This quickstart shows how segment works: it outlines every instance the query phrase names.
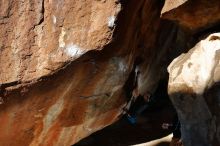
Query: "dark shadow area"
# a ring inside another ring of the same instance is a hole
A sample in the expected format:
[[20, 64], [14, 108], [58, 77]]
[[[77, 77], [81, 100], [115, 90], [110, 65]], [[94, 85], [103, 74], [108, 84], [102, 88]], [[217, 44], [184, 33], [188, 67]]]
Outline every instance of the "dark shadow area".
[[202, 29], [193, 35], [193, 36], [195, 39], [195, 43], [199, 42], [200, 40], [205, 38], [209, 35], [213, 33], [215, 33], [220, 32], [220, 21], [215, 24], [213, 24], [207, 27]]
[[163, 142], [157, 145], [158, 146], [169, 146], [170, 143], [168, 142]]
[[[160, 82], [158, 87], [154, 95], [157, 97], [155, 103], [153, 103], [139, 116], [138, 116], [136, 124], [132, 124], [128, 121], [126, 116], [124, 114], [120, 120], [113, 124], [101, 130], [82, 140], [73, 146], [129, 146], [131, 145], [144, 143], [153, 140], [161, 138], [168, 135], [172, 131], [167, 131], [162, 129], [161, 127], [162, 123], [167, 122], [172, 122], [174, 111], [173, 107], [170, 101], [166, 92], [166, 86], [164, 82]], [[168, 145], [168, 143], [162, 143], [157, 146], [164, 146]]]

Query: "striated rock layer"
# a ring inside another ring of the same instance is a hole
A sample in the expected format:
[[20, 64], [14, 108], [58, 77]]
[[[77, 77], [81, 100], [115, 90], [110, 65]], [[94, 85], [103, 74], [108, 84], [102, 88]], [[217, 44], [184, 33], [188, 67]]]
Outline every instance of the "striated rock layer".
[[[133, 67], [134, 61], [138, 58], [144, 60], [140, 68], [140, 78], [138, 83], [138, 87], [141, 93], [153, 88], [162, 73], [160, 73], [161, 61], [161, 57], [166, 51], [166, 47], [157, 49], [155, 44], [160, 22], [160, 12], [162, 4], [160, 1], [150, 0], [131, 0], [127, 1], [111, 0], [34, 0], [25, 1], [8, 0], [0, 0], [0, 114], [0, 146], [35, 146], [39, 145], [44, 146], [65, 146], [73, 144], [92, 133], [112, 123], [117, 120], [122, 108], [125, 103], [125, 92], [123, 87]], [[165, 33], [173, 36], [173, 31]], [[173, 28], [171, 24], [170, 31]], [[158, 52], [155, 50], [162, 50]]]
[[182, 138], [185, 146], [220, 146], [220, 117], [219, 113], [220, 109], [220, 33], [216, 33], [209, 36], [205, 39], [200, 42], [193, 48], [187, 53], [181, 55], [177, 58], [170, 64], [168, 69], [170, 74], [169, 77], [169, 84], [168, 88], [171, 99], [174, 105], [177, 110], [181, 123]]

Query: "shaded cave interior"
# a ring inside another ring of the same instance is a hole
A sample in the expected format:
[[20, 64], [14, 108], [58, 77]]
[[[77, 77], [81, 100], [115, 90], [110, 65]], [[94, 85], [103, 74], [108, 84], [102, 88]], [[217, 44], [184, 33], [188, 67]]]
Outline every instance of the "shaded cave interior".
[[[166, 136], [173, 132], [168, 130], [163, 130], [161, 127], [162, 123], [172, 123], [173, 117], [176, 111], [170, 100], [167, 92], [168, 78], [167, 68], [171, 61], [178, 56], [183, 53], [185, 53], [191, 48], [199, 41], [208, 35], [216, 32], [220, 31], [220, 27], [219, 23], [213, 25], [204, 29], [202, 29], [196, 32], [190, 33], [185, 29], [167, 20], [162, 20], [161, 26], [157, 38], [158, 45], [155, 45], [159, 48], [172, 48], [169, 50], [165, 49], [166, 58], [162, 60], [160, 65], [162, 66], [163, 77], [158, 81], [157, 88], [153, 94], [156, 98], [155, 103], [148, 107], [142, 114], [138, 116], [137, 121], [135, 125], [130, 124], [124, 115], [115, 123], [104, 128], [83, 139], [77, 143], [72, 146], [96, 146], [100, 145], [111, 146], [125, 146], [139, 144], [160, 138]], [[165, 39], [171, 28], [176, 28], [173, 34], [172, 39], [168, 40]], [[130, 93], [129, 88], [125, 88], [127, 96], [128, 98]], [[157, 145], [165, 146], [170, 144], [169, 143], [164, 142]], [[132, 80], [128, 78], [127, 85]], [[140, 57], [136, 59], [140, 61]], [[167, 41], [171, 41], [167, 43]]]

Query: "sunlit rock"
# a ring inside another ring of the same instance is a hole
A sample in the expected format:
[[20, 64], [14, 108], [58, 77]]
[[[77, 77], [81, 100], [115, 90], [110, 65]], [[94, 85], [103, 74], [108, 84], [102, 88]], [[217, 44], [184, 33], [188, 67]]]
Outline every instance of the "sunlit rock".
[[181, 123], [181, 128], [184, 145], [189, 146], [215, 146], [220, 145], [220, 137], [219, 133], [220, 125], [220, 117], [219, 113], [220, 109], [220, 73], [219, 75], [220, 67], [220, 33], [216, 33], [208, 36], [206, 39], [202, 40], [193, 48], [187, 53], [183, 54], [178, 57], [170, 64], [168, 69], [169, 73], [169, 84], [168, 88], [170, 97], [174, 105], [177, 110]]

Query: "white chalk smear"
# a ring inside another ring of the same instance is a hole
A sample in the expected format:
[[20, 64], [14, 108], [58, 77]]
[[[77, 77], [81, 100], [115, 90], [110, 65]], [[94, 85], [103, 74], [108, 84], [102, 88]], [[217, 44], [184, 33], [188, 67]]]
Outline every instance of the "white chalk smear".
[[57, 21], [56, 16], [52, 15], [52, 19], [54, 24], [56, 24]]
[[78, 57], [82, 55], [82, 53], [83, 55], [85, 51], [82, 51], [84, 50], [79, 47], [79, 46], [72, 44], [68, 44], [66, 47], [65, 52], [68, 56], [73, 57]]
[[115, 22], [116, 18], [115, 16], [111, 16], [109, 17], [108, 18], [108, 27], [112, 28], [113, 27], [115, 26]]

